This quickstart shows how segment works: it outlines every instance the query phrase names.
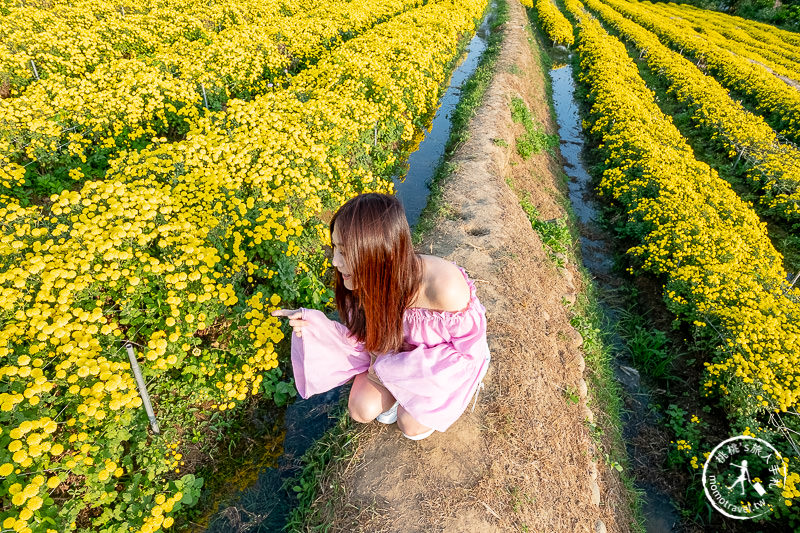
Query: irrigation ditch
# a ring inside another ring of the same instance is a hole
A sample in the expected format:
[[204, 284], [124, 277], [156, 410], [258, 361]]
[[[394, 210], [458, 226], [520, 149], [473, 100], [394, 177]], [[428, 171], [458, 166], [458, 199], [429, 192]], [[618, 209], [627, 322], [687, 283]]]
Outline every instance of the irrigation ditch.
[[[695, 337], [691, 327], [677, 321], [665, 306], [662, 293], [663, 281], [649, 274], [631, 275], [625, 251], [634, 244], [625, 237], [624, 222], [613, 206], [597, 197], [593, 189], [599, 181], [603, 162], [597, 151], [597, 140], [584, 138], [581, 132], [586, 90], [573, 81], [572, 72], [580, 67], [576, 55], [562, 47], [548, 47], [553, 63], [550, 71], [555, 112], [558, 118], [565, 172], [569, 177], [570, 200], [574, 211], [583, 263], [595, 283], [598, 304], [602, 310], [605, 336], [613, 356], [615, 379], [621, 386], [624, 406], [621, 410], [622, 433], [629, 460], [627, 467], [635, 490], [641, 494], [642, 526], [649, 532], [759, 531], [763, 532], [784, 531], [785, 525], [770, 521], [729, 520], [711, 507], [701, 483], [703, 452], [731, 436], [726, 413], [703, 393], [703, 361], [710, 360], [715, 347], [714, 341]], [[676, 123], [700, 157], [736, 184], [730, 165], [722, 164], [703, 134], [690, 126], [682, 108], [669, 95], [663, 80], [646, 68], [638, 52], [628, 44], [628, 50], [648, 85], [659, 96], [655, 99], [667, 115], [680, 112]], [[770, 234], [779, 249], [791, 248], [793, 243], [781, 230]], [[787, 256], [787, 270], [793, 270], [797, 258]], [[689, 441], [699, 448], [688, 451], [679, 445]], [[529, 10], [532, 24], [537, 24], [535, 10]], [[692, 453], [700, 460], [690, 460]]]

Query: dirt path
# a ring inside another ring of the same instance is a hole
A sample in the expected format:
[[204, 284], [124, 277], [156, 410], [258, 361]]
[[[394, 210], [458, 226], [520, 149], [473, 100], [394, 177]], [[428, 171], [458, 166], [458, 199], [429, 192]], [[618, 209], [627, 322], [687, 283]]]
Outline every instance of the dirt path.
[[[517, 0], [509, 0], [511, 20], [503, 26], [506, 36], [496, 72], [482, 107], [471, 124], [471, 140], [461, 147], [454, 160], [458, 168], [445, 186], [444, 200], [458, 216], [440, 221], [419, 250], [451, 259], [464, 267], [477, 284], [479, 298], [487, 309], [492, 363], [475, 412], [468, 412], [446, 432], [415, 443], [403, 438], [395, 426], [369, 425], [355, 457], [336, 479], [345, 500], [330, 501], [326, 486], [317, 504], [334, 507], [334, 531], [411, 531], [489, 532], [493, 531], [572, 532], [628, 531], [630, 522], [619, 478], [609, 472], [603, 461], [593, 463], [594, 450], [587, 425], [586, 387], [580, 335], [570, 326], [568, 312], [561, 300], [574, 301], [580, 279], [573, 264], [562, 270], [549, 260], [509, 184], [527, 193], [545, 220], [565, 215], [557, 202], [563, 196], [559, 165], [545, 153], [524, 162], [514, 153], [514, 140], [522, 128], [511, 121], [509, 103], [512, 96], [522, 96], [536, 118], [551, 133], [556, 131], [548, 106], [544, 80], [535, 45], [530, 46], [526, 15]], [[569, 401], [565, 390], [579, 391], [580, 402]], [[503, 139], [508, 147], [492, 140]]]

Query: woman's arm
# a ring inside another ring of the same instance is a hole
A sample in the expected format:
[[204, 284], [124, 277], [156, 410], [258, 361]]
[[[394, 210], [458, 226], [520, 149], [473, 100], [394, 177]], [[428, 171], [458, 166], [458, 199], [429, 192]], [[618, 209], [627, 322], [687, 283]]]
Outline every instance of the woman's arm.
[[363, 351], [363, 345], [353, 338], [343, 324], [329, 319], [320, 311], [310, 309], [288, 310], [281, 309], [272, 312], [273, 316], [283, 316], [288, 317], [295, 333], [292, 337], [291, 348], [291, 358], [296, 387], [301, 397], [306, 398], [314, 394], [325, 392], [350, 380], [353, 376], [368, 371], [370, 360], [369, 354]]

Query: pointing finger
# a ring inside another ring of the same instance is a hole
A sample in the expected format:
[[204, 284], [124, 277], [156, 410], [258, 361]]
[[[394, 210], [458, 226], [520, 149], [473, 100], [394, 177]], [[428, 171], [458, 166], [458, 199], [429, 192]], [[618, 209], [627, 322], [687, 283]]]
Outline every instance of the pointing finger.
[[278, 309], [269, 313], [273, 316], [278, 316], [287, 317], [293, 319], [301, 318], [302, 314], [301, 310], [285, 309]]

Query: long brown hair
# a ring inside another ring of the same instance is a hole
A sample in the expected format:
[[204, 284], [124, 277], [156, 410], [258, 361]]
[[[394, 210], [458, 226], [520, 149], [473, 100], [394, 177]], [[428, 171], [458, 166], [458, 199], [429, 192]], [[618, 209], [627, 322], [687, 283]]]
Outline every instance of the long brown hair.
[[339, 272], [335, 272], [335, 295], [338, 311], [343, 322], [368, 351], [380, 354], [401, 350], [404, 344], [403, 333], [403, 314], [414, 298], [422, 279], [421, 259], [413, 251], [410, 229], [401, 203], [395, 196], [376, 193], [365, 193], [350, 199], [335, 213], [330, 223], [331, 236], [336, 226], [344, 256], [353, 277], [353, 292], [347, 289]]

